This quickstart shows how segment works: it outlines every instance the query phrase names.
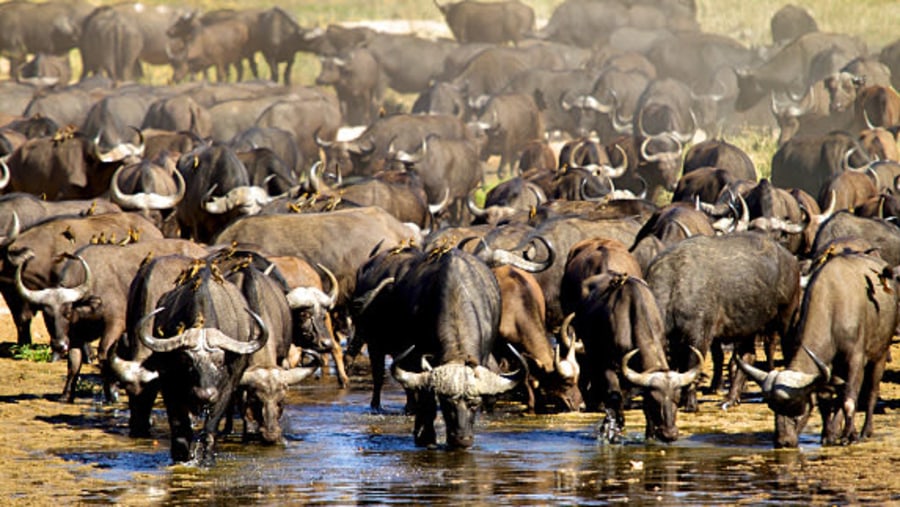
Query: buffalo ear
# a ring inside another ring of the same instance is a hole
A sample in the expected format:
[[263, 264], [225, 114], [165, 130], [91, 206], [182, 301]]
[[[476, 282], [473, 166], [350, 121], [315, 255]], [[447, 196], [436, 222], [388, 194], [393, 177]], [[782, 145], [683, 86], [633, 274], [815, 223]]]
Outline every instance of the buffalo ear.
[[95, 315], [102, 309], [103, 302], [101, 297], [93, 295], [80, 302], [73, 308], [79, 317], [87, 317]]

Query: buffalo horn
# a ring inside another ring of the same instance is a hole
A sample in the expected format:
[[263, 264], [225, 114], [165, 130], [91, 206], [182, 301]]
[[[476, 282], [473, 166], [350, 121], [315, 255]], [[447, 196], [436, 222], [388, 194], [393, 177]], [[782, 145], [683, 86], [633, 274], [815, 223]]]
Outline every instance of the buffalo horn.
[[399, 362], [409, 355], [415, 347], [415, 345], [411, 346], [393, 360], [391, 366], [391, 372], [394, 378], [407, 390], [416, 390], [431, 386], [431, 371], [418, 373], [406, 371], [399, 366]]
[[152, 320], [155, 315], [163, 311], [166, 307], [160, 307], [141, 318], [138, 324], [138, 336], [141, 342], [149, 349], [154, 352], [161, 353], [171, 352], [185, 346], [192, 346], [188, 342], [188, 337], [184, 332], [171, 338], [154, 338], [151, 333], [146, 333], [146, 327], [148, 323], [152, 324]]
[[60, 287], [56, 288], [49, 288], [38, 290], [33, 290], [26, 288], [22, 280], [22, 273], [26, 263], [32, 258], [29, 257], [17, 267], [15, 280], [17, 289], [24, 299], [34, 304], [51, 307], [55, 307], [67, 303], [73, 303], [86, 297], [90, 291], [92, 280], [91, 270], [82, 256], [73, 256], [82, 264], [85, 274], [85, 279], [81, 284], [73, 288]]
[[0, 176], [0, 189], [5, 188], [9, 184], [11, 177], [11, 173], [9, 167], [6, 162], [6, 157], [0, 157], [0, 169], [2, 169], [2, 176]]
[[300, 366], [289, 369], [283, 372], [283, 383], [288, 386], [295, 385], [301, 382], [314, 373], [322, 365], [322, 359], [320, 354], [313, 350], [303, 350], [303, 355], [308, 355], [314, 358], [315, 361], [310, 366]]
[[124, 208], [133, 209], [161, 210], [174, 208], [184, 197], [186, 189], [185, 181], [180, 171], [176, 169], [174, 172], [175, 181], [177, 190], [175, 194], [170, 196], [149, 192], [141, 192], [134, 194], [127, 194], [122, 191], [118, 183], [118, 179], [121, 173], [127, 166], [123, 165], [116, 170], [111, 179], [110, 186], [110, 197], [112, 201]]
[[615, 143], [615, 149], [619, 151], [622, 156], [622, 162], [617, 166], [603, 165], [602, 168], [606, 176], [610, 178], [618, 178], [625, 174], [628, 166], [628, 157], [626, 151], [619, 145]]
[[5, 236], [6, 237], [0, 237], [0, 246], [5, 246], [11, 244], [18, 236], [20, 232], [21, 226], [20, 220], [18, 215], [16, 211], [13, 211], [10, 226]]
[[207, 338], [208, 342], [211, 347], [218, 347], [224, 350], [238, 354], [252, 354], [263, 347], [268, 339], [269, 331], [262, 319], [258, 314], [249, 309], [246, 309], [257, 325], [260, 331], [255, 339], [248, 341], [239, 341], [229, 336], [217, 329], [207, 329]]
[[327, 299], [322, 301], [323, 306], [328, 309], [332, 309], [336, 303], [339, 293], [339, 284], [333, 272], [323, 265], [317, 262], [316, 266], [325, 273], [331, 284], [331, 288], [327, 296]]
[[444, 197], [439, 203], [433, 204], [428, 205], [429, 212], [433, 215], [435, 215], [441, 212], [446, 208], [450, 201], [450, 191], [449, 187], [445, 187], [444, 192]]
[[124, 383], [134, 385], [140, 385], [145, 384], [159, 377], [159, 372], [148, 370], [142, 366], [140, 362], [121, 359], [115, 352], [111, 352], [108, 356], [109, 366], [112, 372]]
[[491, 260], [492, 266], [509, 264], [526, 271], [534, 273], [541, 272], [549, 268], [554, 263], [556, 255], [555, 251], [550, 242], [542, 236], [538, 235], [530, 239], [529, 244], [533, 244], [536, 241], [543, 243], [548, 253], [547, 259], [542, 262], [535, 262], [506, 250], [498, 249], [494, 250]]
[[576, 359], [576, 345], [575, 347], [576, 338], [571, 329], [571, 323], [576, 313], [572, 312], [564, 320], [560, 328], [562, 337], [566, 337], [568, 350], [566, 358], [560, 361], [560, 348], [559, 344], [555, 347], [554, 364], [556, 370], [564, 379], [575, 379], [579, 374], [579, 365]]
[[331, 147], [335, 143], [326, 141], [319, 137], [319, 132], [322, 127], [318, 127], [314, 133], [314, 139], [316, 143], [319, 147], [327, 149]]
[[477, 189], [474, 189], [468, 193], [467, 200], [466, 199], [468, 209], [470, 213], [474, 216], [479, 218], [483, 218], [487, 216], [487, 212], [484, 208], [479, 208], [474, 199], [473, 195]]
[[372, 303], [379, 293], [387, 287], [395, 282], [395, 277], [388, 277], [381, 280], [377, 286], [364, 294], [364, 295], [354, 301], [354, 305], [357, 309], [357, 314], [362, 314], [371, 303]]

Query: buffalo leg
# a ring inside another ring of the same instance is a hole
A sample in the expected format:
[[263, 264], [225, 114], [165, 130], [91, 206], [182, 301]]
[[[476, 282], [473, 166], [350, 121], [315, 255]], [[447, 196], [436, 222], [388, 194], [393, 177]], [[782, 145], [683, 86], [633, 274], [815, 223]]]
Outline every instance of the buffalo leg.
[[191, 457], [191, 452], [192, 430], [190, 420], [189, 409], [186, 398], [182, 393], [178, 393], [174, 386], [163, 387], [163, 393], [170, 427], [171, 437], [171, 443], [170, 454], [174, 462], [183, 462], [188, 461]]
[[620, 436], [624, 428], [624, 399], [621, 390], [618, 374], [615, 370], [606, 370], [602, 380], [603, 380], [605, 390], [604, 401], [606, 415], [601, 427], [601, 437], [612, 443], [616, 442]]
[[416, 408], [414, 432], [414, 440], [416, 445], [422, 447], [432, 447], [436, 445], [436, 434], [434, 424], [437, 413], [437, 405], [434, 392], [429, 389], [425, 389], [416, 392], [414, 396], [416, 399]]
[[376, 351], [373, 347], [369, 346], [370, 363], [373, 377], [373, 392], [370, 406], [374, 412], [381, 412], [381, 392], [384, 384], [385, 372], [385, 354], [380, 351]]
[[719, 340], [714, 340], [710, 349], [710, 353], [713, 364], [712, 368], [713, 372], [713, 376], [709, 388], [709, 393], [714, 394], [718, 392], [723, 387], [723, 376], [724, 356], [723, 343]]
[[72, 403], [75, 397], [76, 387], [78, 377], [83, 360], [83, 350], [80, 344], [73, 344], [70, 348], [67, 355], [68, 363], [67, 376], [62, 396], [65, 401]]
[[284, 72], [284, 76], [283, 80], [285, 85], [290, 85], [292, 77], [291, 77], [294, 60], [293, 57], [287, 60], [286, 65]]
[[34, 315], [32, 308], [21, 296], [15, 288], [15, 286], [4, 284], [0, 288], [0, 292], [5, 300], [16, 327], [18, 345], [28, 345], [32, 344], [31, 326]]
[[869, 371], [866, 377], [865, 383], [862, 391], [865, 395], [866, 414], [864, 423], [860, 435], [861, 439], [870, 438], [873, 432], [873, 417], [880, 390], [880, 384], [885, 368], [886, 360], [883, 359], [868, 368]]
[[[739, 368], [735, 368], [729, 391], [723, 404], [723, 408], [727, 408], [739, 404], [746, 380], [746, 374]], [[749, 364], [755, 363], [755, 337], [744, 339], [735, 342], [733, 354], [740, 354], [742, 359]]]
[[349, 385], [349, 379], [347, 375], [343, 357], [343, 351], [339, 340], [332, 340], [332, 346], [331, 355], [334, 361], [336, 373], [338, 378], [339, 386], [346, 389]]
[[817, 396], [817, 404], [822, 420], [822, 428], [821, 441], [823, 445], [835, 445], [838, 441], [838, 429], [842, 421], [838, 405], [838, 400], [842, 397], [829, 393]]
[[140, 392], [136, 394], [129, 394], [128, 400], [129, 410], [129, 435], [136, 438], [149, 437], [152, 423], [152, 409], [159, 390], [159, 382], [155, 380], [143, 386]]

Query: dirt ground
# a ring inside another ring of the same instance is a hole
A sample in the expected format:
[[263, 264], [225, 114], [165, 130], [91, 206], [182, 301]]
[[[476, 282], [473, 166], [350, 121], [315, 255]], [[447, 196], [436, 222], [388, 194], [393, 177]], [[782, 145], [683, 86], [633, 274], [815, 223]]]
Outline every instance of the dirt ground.
[[[77, 449], [86, 452], [103, 449], [116, 449], [131, 445], [122, 413], [125, 408], [124, 400], [113, 406], [101, 405], [99, 396], [81, 395], [73, 405], [56, 400], [65, 379], [65, 362], [43, 363], [12, 359], [10, 349], [15, 333], [8, 315], [0, 315], [0, 371], [0, 450], [0, 497], [19, 505], [47, 505], [54, 498], [79, 498], [79, 492], [86, 489], [97, 491], [108, 485], [90, 465], [66, 460], [59, 456], [60, 450]], [[900, 364], [891, 365], [882, 386], [882, 403], [876, 422], [876, 435], [873, 440], [849, 447], [817, 449], [814, 459], [803, 459], [803, 451], [788, 451], [784, 472], [811, 479], [817, 486], [851, 495], [858, 489], [860, 501], [872, 500], [871, 492], [878, 492], [877, 499], [900, 498], [900, 483], [896, 471], [900, 455], [896, 450], [900, 439]], [[706, 395], [701, 398], [700, 413], [679, 415], [679, 426], [685, 438], [734, 439], [738, 442], [747, 435], [770, 434], [772, 430], [772, 415], [763, 403], [746, 403], [726, 413], [718, 409], [719, 396]], [[644, 420], [639, 411], [630, 411], [627, 416], [630, 429]], [[815, 415], [806, 430], [812, 441], [817, 441], [818, 423]], [[35, 325], [36, 343], [47, 343], [46, 333], [39, 322]], [[892, 357], [900, 358], [900, 343], [894, 343]], [[85, 368], [87, 374], [96, 374], [96, 366], [90, 365]], [[122, 421], [119, 427], [110, 427], [110, 420]]]

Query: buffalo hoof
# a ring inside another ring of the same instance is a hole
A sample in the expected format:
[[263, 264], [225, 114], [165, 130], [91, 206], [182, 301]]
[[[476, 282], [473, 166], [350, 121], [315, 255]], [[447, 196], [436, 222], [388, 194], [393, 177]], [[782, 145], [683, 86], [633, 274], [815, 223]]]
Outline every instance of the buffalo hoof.
[[599, 438], [612, 444], [620, 442], [623, 432], [622, 427], [616, 422], [615, 418], [607, 414], [599, 426], [598, 431]]

